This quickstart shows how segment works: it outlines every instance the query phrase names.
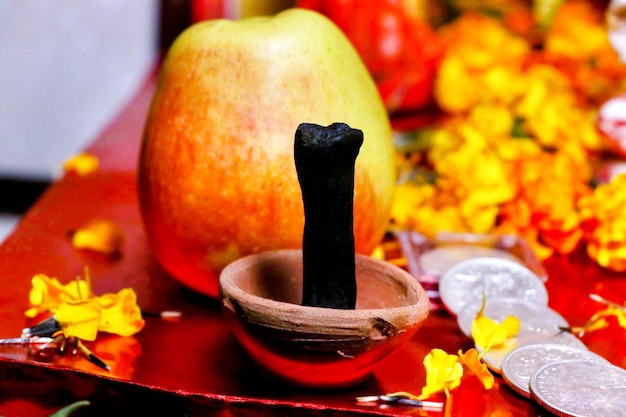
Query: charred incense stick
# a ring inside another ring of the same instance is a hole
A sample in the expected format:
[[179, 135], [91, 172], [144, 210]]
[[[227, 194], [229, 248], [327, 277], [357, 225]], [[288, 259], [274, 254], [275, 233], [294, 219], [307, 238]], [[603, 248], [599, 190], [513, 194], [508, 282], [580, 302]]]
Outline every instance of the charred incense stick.
[[295, 134], [294, 157], [304, 205], [305, 222], [303, 238], [303, 305], [309, 306], [348, 309], [354, 309], [356, 302], [355, 249], [353, 225], [353, 206], [355, 162], [363, 141], [363, 131], [352, 128], [343, 123], [334, 123], [326, 127], [313, 124], [303, 123], [297, 129]]

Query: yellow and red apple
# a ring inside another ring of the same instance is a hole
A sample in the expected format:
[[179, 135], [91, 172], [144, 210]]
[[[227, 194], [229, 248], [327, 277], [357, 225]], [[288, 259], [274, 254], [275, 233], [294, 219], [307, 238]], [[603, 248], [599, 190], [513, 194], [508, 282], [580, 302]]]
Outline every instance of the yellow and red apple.
[[182, 33], [173, 44], [163, 64], [147, 120], [138, 170], [141, 211], [149, 243], [156, 258], [171, 275], [192, 289], [216, 297], [219, 272], [229, 263], [245, 255], [275, 249], [301, 247], [304, 220], [301, 194], [293, 159], [294, 133], [301, 122], [329, 125], [334, 122], [343, 122], [363, 131], [365, 139], [356, 163], [354, 206], [354, 234], [357, 253], [369, 253], [380, 241], [387, 227], [395, 177], [393, 141], [388, 117], [371, 76], [351, 44], [334, 24], [317, 12], [291, 8], [273, 17], [251, 18], [240, 21], [214, 20], [195, 24]]

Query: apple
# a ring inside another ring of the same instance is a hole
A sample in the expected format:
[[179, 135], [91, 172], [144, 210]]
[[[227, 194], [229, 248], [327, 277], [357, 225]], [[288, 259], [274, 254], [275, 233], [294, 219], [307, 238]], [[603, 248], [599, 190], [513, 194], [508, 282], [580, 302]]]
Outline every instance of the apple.
[[354, 214], [355, 251], [367, 254], [381, 241], [388, 223], [395, 177], [393, 140], [388, 117], [371, 76], [349, 41], [331, 21], [317, 12], [300, 9], [290, 9], [271, 17], [256, 17], [238, 21], [216, 20], [197, 23], [187, 29], [175, 40], [162, 66], [145, 127], [138, 169], [138, 181], [140, 208], [149, 244], [155, 257], [170, 274], [192, 289], [210, 296], [217, 296], [218, 273], [229, 263], [243, 256], [269, 250], [301, 247], [304, 222], [302, 197], [294, 162], [294, 135], [301, 122], [325, 125], [340, 121], [363, 131], [365, 140], [355, 165]]

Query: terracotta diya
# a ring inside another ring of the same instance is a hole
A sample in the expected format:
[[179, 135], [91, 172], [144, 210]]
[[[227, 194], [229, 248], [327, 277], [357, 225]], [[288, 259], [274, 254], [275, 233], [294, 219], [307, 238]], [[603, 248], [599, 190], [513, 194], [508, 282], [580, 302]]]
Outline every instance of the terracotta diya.
[[411, 339], [429, 312], [429, 301], [423, 288], [413, 276], [392, 264], [362, 255], [355, 255], [352, 224], [354, 164], [363, 139], [362, 131], [336, 123], [326, 127], [302, 123], [296, 132], [295, 159], [304, 202], [305, 222], [302, 250], [285, 249], [247, 256], [228, 265], [221, 273], [219, 286], [225, 318], [232, 324], [234, 333], [248, 354], [262, 367], [285, 380], [301, 386], [320, 388], [350, 387], [367, 379], [376, 365], [405, 342]]

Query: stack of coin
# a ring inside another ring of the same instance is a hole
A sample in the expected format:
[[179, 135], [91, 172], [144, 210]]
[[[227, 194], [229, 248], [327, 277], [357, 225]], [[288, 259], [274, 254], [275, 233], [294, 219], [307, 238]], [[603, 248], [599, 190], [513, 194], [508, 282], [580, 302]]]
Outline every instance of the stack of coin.
[[[486, 299], [484, 314], [491, 319], [501, 323], [506, 317], [512, 315], [520, 320], [520, 328], [518, 334], [513, 338], [507, 339], [502, 345], [484, 352], [483, 359], [489, 368], [495, 372], [502, 373], [502, 361], [507, 354], [518, 347], [531, 344], [546, 343], [560, 344], [586, 350], [585, 346], [577, 337], [563, 329], [569, 326], [567, 321], [558, 313], [546, 305], [542, 304], [535, 304], [523, 299], [507, 297], [500, 298], [495, 297]], [[475, 301], [466, 305], [459, 313], [457, 321], [462, 331], [471, 338], [471, 324], [482, 304], [482, 300], [479, 302]], [[477, 350], [483, 354], [481, 347], [476, 346]]]
[[531, 378], [536, 371], [545, 365], [564, 360], [593, 361], [611, 365], [608, 361], [599, 355], [582, 348], [559, 344], [541, 343], [543, 344], [532, 344], [519, 347], [513, 350], [505, 356], [502, 362], [502, 376], [505, 381], [514, 391], [527, 398], [531, 398], [530, 385]]
[[585, 345], [575, 336], [563, 329], [568, 327], [567, 321], [559, 314], [548, 306], [548, 294], [543, 281], [529, 269], [519, 263], [506, 259], [490, 257], [478, 257], [457, 263], [448, 269], [442, 276], [440, 283], [440, 292], [442, 301], [446, 309], [456, 317], [460, 328], [467, 336], [471, 337], [471, 324], [479, 311], [485, 296], [485, 315], [494, 320], [500, 322], [510, 315], [514, 316], [520, 320], [520, 330], [516, 337], [506, 340], [502, 345], [483, 353], [480, 346], [476, 346], [477, 350], [483, 354], [483, 360], [492, 371], [502, 373], [501, 366], [504, 357], [515, 348], [529, 344], [544, 343], [560, 344], [585, 349]]
[[[483, 360], [492, 371], [500, 373], [507, 384], [516, 392], [525, 397], [534, 399], [547, 410], [560, 416], [626, 416], [626, 370], [616, 367], [600, 356], [591, 352], [576, 336], [564, 330], [570, 326], [563, 317], [548, 306], [548, 295], [542, 279], [519, 263], [506, 259], [491, 257], [481, 257], [462, 261], [452, 266], [442, 275], [439, 285], [441, 299], [446, 310], [456, 318], [462, 332], [471, 338], [472, 322], [481, 307], [485, 296], [485, 316], [499, 322], [512, 315], [520, 320], [520, 331], [516, 336], [505, 341], [502, 345], [484, 352]], [[481, 347], [475, 346], [480, 353]]]
[[543, 407], [555, 415], [571, 417], [626, 417], [626, 370], [605, 362], [578, 358], [548, 363], [535, 370], [531, 376], [529, 384], [532, 398]]

